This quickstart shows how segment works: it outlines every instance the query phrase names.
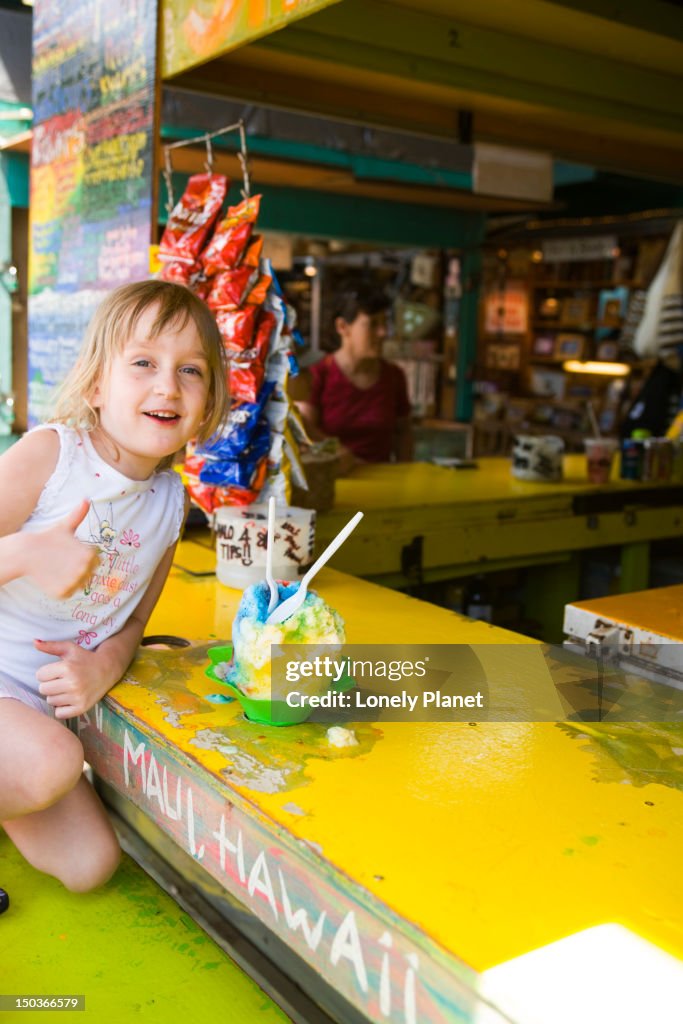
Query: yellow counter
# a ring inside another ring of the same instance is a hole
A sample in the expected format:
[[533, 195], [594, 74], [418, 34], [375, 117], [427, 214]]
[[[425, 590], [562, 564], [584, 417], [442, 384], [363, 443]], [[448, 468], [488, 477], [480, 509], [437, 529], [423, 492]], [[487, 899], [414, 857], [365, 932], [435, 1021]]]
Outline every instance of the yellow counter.
[[[81, 723], [81, 738], [98, 773], [146, 813], [203, 867], [371, 1020], [405, 1020], [385, 1014], [386, 1007], [413, 1006], [419, 1021], [473, 1021], [479, 972], [598, 923], [618, 922], [683, 960], [683, 876], [679, 867], [683, 845], [683, 726], [671, 725], [382, 723], [357, 725], [358, 748], [331, 749], [323, 725], [308, 724], [280, 729], [248, 723], [236, 703], [216, 706], [203, 699], [217, 688], [205, 675], [205, 644], [227, 640], [240, 594], [176, 566], [147, 632], [187, 638], [193, 645], [180, 651], [146, 650], [95, 713]], [[328, 569], [321, 573], [316, 588], [346, 618], [348, 639], [355, 643], [403, 642], [521, 644], [530, 641]], [[211, 570], [191, 542], [180, 547], [176, 562], [198, 572]], [[298, 908], [308, 927], [293, 924]]]
[[565, 607], [564, 630], [568, 641], [584, 649], [600, 650], [612, 661], [616, 660], [622, 669], [632, 671], [652, 680], [683, 689], [683, 584], [590, 600], [573, 602]]
[[502, 457], [479, 457], [477, 468], [455, 469], [424, 463], [368, 464], [356, 467], [349, 476], [337, 479], [335, 509], [348, 510], [355, 506], [358, 497], [362, 495], [364, 508], [368, 510], [395, 507], [429, 507], [441, 505], [464, 505], [513, 500], [527, 505], [548, 498], [578, 494], [627, 494], [637, 497], [639, 493], [650, 490], [671, 491], [682, 488], [680, 483], [644, 482], [620, 479], [615, 473], [607, 484], [591, 484], [587, 478], [585, 455], [571, 454], [563, 458], [563, 480], [556, 482], [535, 483], [516, 479], [511, 473], [511, 459]]
[[321, 550], [358, 508], [366, 514], [363, 522], [336, 556], [335, 564], [340, 570], [394, 586], [465, 575], [501, 567], [541, 564], [566, 559], [573, 553], [610, 545], [622, 545], [621, 584], [624, 591], [639, 589], [648, 584], [649, 541], [683, 535], [682, 484], [644, 483], [614, 479], [604, 486], [587, 482], [584, 456], [571, 454], [564, 459], [564, 480], [557, 483], [530, 483], [512, 478], [509, 458], [480, 458], [478, 468], [457, 470], [423, 463], [361, 466], [336, 484], [336, 508], [318, 516], [317, 543]]
[[[571, 607], [593, 616], [594, 621], [598, 619], [619, 624], [632, 630], [638, 630], [649, 633], [658, 638], [660, 643], [670, 643], [683, 644], [683, 585], [675, 585], [598, 599], [576, 602]], [[681, 658], [683, 658], [683, 647], [681, 647]]]

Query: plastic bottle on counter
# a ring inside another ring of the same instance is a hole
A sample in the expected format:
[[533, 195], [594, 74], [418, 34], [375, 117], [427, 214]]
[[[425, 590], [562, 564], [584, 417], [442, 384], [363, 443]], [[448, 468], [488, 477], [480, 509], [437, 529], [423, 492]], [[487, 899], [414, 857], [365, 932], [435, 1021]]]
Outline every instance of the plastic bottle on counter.
[[621, 454], [621, 466], [620, 475], [623, 480], [642, 480], [643, 472], [645, 457], [644, 441], [650, 437], [650, 432], [642, 429], [633, 430], [631, 437], [623, 440]]
[[652, 482], [658, 480], [659, 476], [659, 439], [649, 436], [643, 439], [643, 460], [641, 474], [641, 479], [645, 482]]
[[672, 443], [672, 460], [671, 481], [677, 483], [683, 483], [683, 440], [675, 440], [670, 443]]

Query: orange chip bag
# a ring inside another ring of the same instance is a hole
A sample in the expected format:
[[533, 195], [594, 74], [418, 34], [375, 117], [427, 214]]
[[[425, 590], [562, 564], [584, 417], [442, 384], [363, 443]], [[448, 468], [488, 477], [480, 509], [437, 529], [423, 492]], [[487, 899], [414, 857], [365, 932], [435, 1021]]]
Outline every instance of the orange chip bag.
[[258, 306], [262, 305], [265, 299], [272, 282], [272, 277], [265, 274], [260, 276], [257, 283], [254, 283], [246, 298], [246, 304]]
[[258, 268], [263, 246], [263, 237], [259, 235], [253, 237], [245, 253], [243, 260], [243, 265]]
[[238, 266], [248, 243], [259, 212], [261, 196], [259, 195], [244, 200], [236, 206], [229, 208], [227, 215], [218, 225], [210, 242], [202, 254], [201, 259], [206, 273], [210, 276], [222, 271], [231, 270]]
[[191, 287], [191, 279], [197, 272], [199, 268], [199, 264], [181, 262], [174, 259], [167, 262], [163, 262], [158, 276], [162, 280], [183, 285], [187, 287]]
[[217, 324], [227, 350], [241, 351], [249, 347], [253, 338], [258, 310], [256, 306], [247, 306], [243, 309], [233, 310], [220, 309], [216, 311], [216, 318]]
[[221, 309], [235, 310], [242, 306], [246, 297], [249, 293], [258, 279], [258, 270], [248, 266], [244, 266], [236, 269], [220, 273], [213, 279], [211, 290], [206, 300], [209, 307], [214, 310]]
[[265, 377], [265, 364], [269, 348], [271, 336], [277, 324], [276, 316], [269, 312], [262, 312], [253, 343], [250, 347], [236, 352], [227, 351], [231, 360], [229, 376], [230, 392], [232, 397], [242, 402], [252, 403], [256, 402]]

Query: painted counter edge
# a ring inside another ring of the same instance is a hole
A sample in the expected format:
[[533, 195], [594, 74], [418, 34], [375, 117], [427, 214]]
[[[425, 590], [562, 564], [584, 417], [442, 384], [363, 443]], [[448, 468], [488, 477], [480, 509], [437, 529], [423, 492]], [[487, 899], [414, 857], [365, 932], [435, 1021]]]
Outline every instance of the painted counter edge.
[[147, 815], [210, 875], [371, 1021], [440, 1024], [451, 1022], [470, 1024], [477, 1009], [476, 972], [359, 886], [307, 844], [289, 836], [283, 828], [268, 820], [227, 784], [222, 792], [209, 774], [179, 751], [170, 752], [159, 736], [120, 710], [112, 698], [107, 698], [78, 720], [78, 730], [88, 762], [102, 779]]

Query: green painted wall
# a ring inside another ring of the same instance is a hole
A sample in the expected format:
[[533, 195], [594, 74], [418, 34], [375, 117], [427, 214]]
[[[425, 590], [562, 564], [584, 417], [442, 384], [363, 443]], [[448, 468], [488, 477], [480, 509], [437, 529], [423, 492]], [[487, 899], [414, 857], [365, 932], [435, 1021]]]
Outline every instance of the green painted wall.
[[5, 153], [0, 156], [0, 173], [5, 181], [12, 207], [28, 208], [29, 202], [29, 155], [21, 153]]

